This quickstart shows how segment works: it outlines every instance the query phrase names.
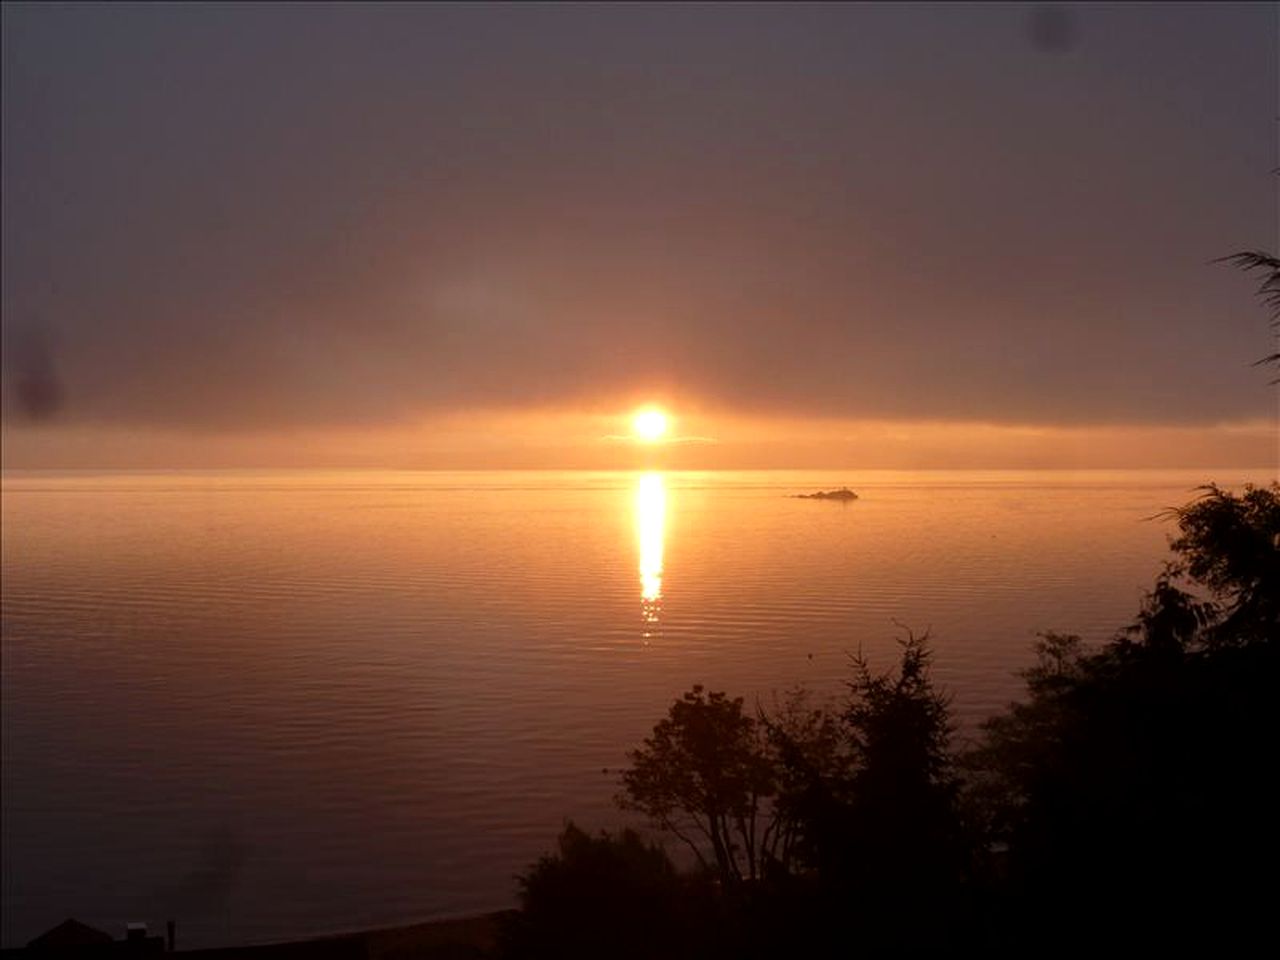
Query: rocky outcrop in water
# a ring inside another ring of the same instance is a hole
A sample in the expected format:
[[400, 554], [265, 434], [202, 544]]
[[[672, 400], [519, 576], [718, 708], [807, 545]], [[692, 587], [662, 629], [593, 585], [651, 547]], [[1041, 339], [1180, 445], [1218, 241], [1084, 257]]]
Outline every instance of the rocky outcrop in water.
[[847, 487], [845, 487], [835, 490], [821, 491], [810, 494], [800, 494], [795, 496], [800, 499], [831, 500], [838, 501], [850, 501], [858, 499], [858, 495]]

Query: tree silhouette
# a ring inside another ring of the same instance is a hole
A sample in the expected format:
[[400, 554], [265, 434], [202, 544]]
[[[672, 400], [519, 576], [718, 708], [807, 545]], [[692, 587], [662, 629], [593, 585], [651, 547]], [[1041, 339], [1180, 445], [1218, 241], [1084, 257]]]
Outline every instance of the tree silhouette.
[[763, 727], [776, 788], [768, 848], [773, 857], [767, 865], [788, 873], [800, 862], [811, 863], [816, 859], [813, 850], [814, 818], [842, 793], [852, 776], [854, 757], [838, 713], [829, 707], [813, 707], [810, 692], [799, 687], [786, 695], [770, 713], [760, 709], [758, 718]]
[[743, 698], [730, 699], [724, 692], [707, 692], [698, 684], [672, 706], [640, 748], [629, 753], [632, 766], [622, 774], [623, 791], [617, 799], [622, 808], [643, 812], [657, 827], [670, 832], [690, 847], [702, 866], [713, 867], [726, 884], [759, 876], [767, 845], [775, 836], [763, 822], [770, 814], [765, 802], [774, 793], [774, 780], [759, 726], [743, 709]]
[[1177, 522], [1180, 533], [1169, 545], [1177, 558], [1168, 568], [1170, 576], [1182, 577], [1207, 589], [1213, 600], [1204, 607], [1205, 642], [1238, 643], [1274, 641], [1280, 638], [1280, 485], [1261, 487], [1246, 485], [1242, 494], [1235, 496], [1213, 484], [1202, 487], [1203, 496], [1185, 506], [1165, 512]]
[[698, 956], [697, 920], [698, 891], [691, 881], [681, 878], [662, 848], [644, 842], [634, 831], [626, 830], [616, 837], [605, 832], [593, 837], [569, 822], [559, 838], [557, 853], [540, 858], [527, 875], [519, 877], [521, 911], [508, 919], [502, 932], [503, 955], [512, 958], [642, 958]]
[[1276, 575], [1280, 552], [1280, 486], [1232, 494], [1210, 486], [1205, 496], [1171, 513], [1180, 526], [1171, 546], [1176, 556], [1145, 601], [1135, 623], [1099, 649], [1087, 649], [1078, 638], [1049, 635], [1040, 643], [1038, 664], [1025, 674], [1028, 698], [985, 724], [985, 743], [970, 759], [978, 796], [988, 802], [989, 839], [1008, 842], [1012, 890], [1027, 943], [1057, 922], [1063, 905], [1090, 891], [1090, 909], [1077, 911], [1059, 945], [1236, 950], [1267, 930], [1266, 891], [1254, 878], [1274, 870], [1280, 852], [1269, 758], [1275, 751], [1274, 703], [1280, 670]]
[[896, 670], [875, 673], [861, 653], [853, 658], [854, 677], [848, 682], [849, 701], [838, 717], [848, 756], [845, 778], [818, 792], [819, 802], [805, 819], [805, 849], [818, 873], [821, 891], [833, 916], [845, 915], [849, 926], [831, 937], [831, 943], [877, 949], [927, 949], [956, 936], [957, 913], [968, 868], [968, 844], [959, 805], [959, 783], [949, 745], [952, 729], [948, 698], [933, 686], [930, 675], [931, 653], [928, 636], [909, 635], [900, 642], [901, 654]]
[[[1270, 311], [1272, 328], [1280, 332], [1280, 259], [1265, 252], [1264, 251], [1243, 251], [1221, 258], [1217, 262], [1229, 263], [1247, 272], [1260, 271], [1263, 277], [1256, 293]], [[1272, 364], [1280, 365], [1280, 350], [1258, 360], [1255, 365]]]

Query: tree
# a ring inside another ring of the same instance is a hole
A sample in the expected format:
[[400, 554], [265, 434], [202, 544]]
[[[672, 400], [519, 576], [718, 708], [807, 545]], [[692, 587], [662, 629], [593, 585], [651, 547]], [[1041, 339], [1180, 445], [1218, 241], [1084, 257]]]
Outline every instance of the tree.
[[772, 714], [760, 709], [758, 719], [764, 729], [768, 756], [775, 782], [772, 819], [767, 832], [770, 860], [767, 865], [775, 868], [774, 872], [789, 873], [802, 860], [813, 861], [812, 852], [805, 847], [812, 840], [814, 815], [842, 791], [852, 776], [852, 753], [838, 713], [828, 706], [813, 706], [810, 691], [797, 687], [776, 704]]
[[519, 878], [521, 910], [508, 919], [502, 932], [503, 955], [512, 958], [641, 958], [699, 956], [697, 890], [681, 876], [660, 847], [646, 843], [634, 831], [626, 830], [616, 837], [605, 832], [593, 837], [569, 822], [559, 838], [557, 853], [540, 858], [528, 874]]
[[1168, 572], [1206, 589], [1212, 599], [1204, 608], [1204, 640], [1215, 643], [1273, 642], [1280, 638], [1280, 485], [1274, 483], [1269, 487], [1245, 486], [1243, 494], [1235, 496], [1213, 484], [1203, 487], [1204, 495], [1186, 506], [1166, 512], [1178, 523], [1179, 535], [1169, 544], [1176, 557]]
[[944, 943], [955, 934], [959, 888], [967, 876], [968, 845], [958, 802], [958, 782], [948, 747], [952, 727], [947, 698], [931, 685], [928, 636], [907, 635], [896, 670], [876, 673], [861, 654], [853, 656], [848, 700], [842, 708], [815, 707], [802, 689], [789, 694], [771, 713], [761, 710], [754, 719], [744, 711], [743, 700], [696, 686], [673, 704], [640, 749], [630, 752], [631, 767], [623, 773], [620, 805], [646, 814], [654, 824], [685, 842], [701, 863], [722, 879], [723, 899], [753, 951], [793, 948], [801, 929], [818, 950], [841, 950], [854, 943], [878, 949], [894, 944], [919, 947]]
[[861, 945], [875, 949], [924, 949], [955, 940], [969, 857], [964, 821], [960, 811], [958, 782], [949, 748], [952, 727], [948, 698], [934, 687], [930, 675], [931, 653], [928, 636], [909, 635], [900, 642], [900, 660], [896, 669], [876, 674], [861, 653], [853, 658], [854, 677], [848, 682], [849, 698], [838, 719], [847, 758], [841, 775], [813, 794], [820, 800], [803, 816], [804, 850], [819, 876], [820, 894], [830, 904], [828, 912], [847, 926], [830, 937], [832, 944]]
[[774, 836], [763, 822], [768, 816], [767, 800], [774, 793], [774, 779], [759, 726], [743, 709], [743, 698], [730, 699], [724, 692], [707, 692], [698, 684], [673, 704], [640, 749], [628, 753], [632, 766], [623, 773], [619, 806], [646, 814], [656, 826], [673, 834], [689, 847], [703, 867], [714, 867], [723, 882], [731, 884], [746, 878], [757, 878]]
[[1239, 497], [1212, 486], [1203, 497], [1170, 513], [1180, 527], [1170, 546], [1176, 555], [1148, 595], [1135, 623], [1097, 650], [1086, 648], [1077, 637], [1045, 636], [1036, 665], [1024, 674], [1028, 696], [986, 723], [984, 744], [969, 759], [976, 795], [987, 802], [989, 840], [1008, 842], [1012, 889], [1028, 940], [1054, 925], [1064, 907], [1089, 890], [1090, 904], [1061, 935], [1063, 944], [1230, 949], [1265, 931], [1269, 913], [1265, 891], [1254, 878], [1273, 872], [1280, 851], [1269, 765], [1275, 749], [1274, 703], [1280, 671], [1276, 613], [1276, 564], [1280, 556], [1280, 487], [1248, 488]]

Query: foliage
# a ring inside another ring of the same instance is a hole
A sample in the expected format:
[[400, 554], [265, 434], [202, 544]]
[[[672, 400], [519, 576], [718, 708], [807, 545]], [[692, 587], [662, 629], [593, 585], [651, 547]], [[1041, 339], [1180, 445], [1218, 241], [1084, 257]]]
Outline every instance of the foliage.
[[[1201, 499], [1172, 512], [1181, 533], [1170, 543], [1176, 557], [1156, 583], [1134, 624], [1100, 649], [1086, 649], [1077, 637], [1047, 635], [1038, 647], [1038, 663], [1025, 674], [1027, 698], [985, 724], [985, 743], [967, 758], [973, 796], [983, 804], [989, 840], [1008, 843], [1011, 886], [1028, 936], [1055, 920], [1063, 902], [1089, 889], [1095, 906], [1079, 916], [1069, 932], [1071, 941], [1153, 946], [1221, 946], [1259, 930], [1263, 912], [1254, 874], [1274, 868], [1279, 849], [1267, 757], [1274, 753], [1274, 706], [1278, 668], [1275, 577], [1280, 541], [1280, 490], [1273, 486], [1236, 496], [1211, 486]], [[1171, 925], [1171, 911], [1194, 891], [1195, 907]]]
[[813, 819], [816, 811], [823, 809], [841, 792], [852, 775], [853, 755], [838, 714], [829, 707], [813, 707], [810, 692], [798, 687], [776, 704], [773, 713], [759, 712], [759, 722], [764, 726], [769, 760], [772, 766], [776, 789], [773, 808], [774, 818], [770, 825], [773, 857], [768, 866], [786, 873], [803, 860], [812, 861]]
[[722, 882], [731, 883], [758, 876], [776, 835], [763, 821], [767, 818], [766, 801], [776, 790], [761, 731], [755, 720], [744, 712], [742, 698], [731, 699], [721, 692], [706, 692], [699, 684], [674, 703], [641, 747], [629, 754], [632, 766], [623, 773], [620, 806], [646, 814], [659, 828], [670, 832], [690, 847], [703, 867], [714, 866]]
[[512, 958], [637, 958], [695, 956], [698, 938], [691, 936], [691, 908], [698, 900], [691, 882], [679, 876], [662, 848], [645, 843], [636, 832], [627, 829], [615, 837], [603, 832], [594, 838], [569, 822], [559, 838], [557, 854], [542, 857], [525, 876], [519, 877], [521, 910], [511, 918], [503, 932], [503, 955]]
[[[1261, 271], [1263, 278], [1256, 293], [1269, 310], [1273, 329], [1280, 331], [1280, 259], [1262, 251], [1242, 251], [1222, 258], [1218, 262], [1230, 263], [1247, 272]], [[1257, 364], [1280, 364], [1280, 352], [1275, 352], [1259, 360]]]
[[959, 805], [958, 781], [949, 747], [952, 728], [948, 699], [931, 684], [929, 637], [910, 635], [900, 642], [900, 660], [895, 670], [875, 674], [861, 653], [853, 658], [854, 677], [848, 682], [849, 698], [838, 719], [850, 759], [843, 779], [824, 792], [826, 807], [811, 810], [805, 821], [808, 852], [817, 871], [823, 897], [857, 923], [837, 926], [832, 942], [878, 950], [935, 948], [954, 935], [955, 913], [964, 895], [969, 847]]
[[[842, 707], [814, 706], [805, 690], [794, 691], [771, 711], [748, 716], [741, 700], [697, 686], [677, 700], [638, 750], [630, 752], [631, 766], [623, 773], [620, 805], [646, 814], [654, 824], [685, 842], [722, 883], [722, 890], [756, 949], [783, 948], [788, 929], [803, 921], [810, 935], [830, 947], [845, 945], [852, 928], [826, 925], [814, 905], [826, 904], [828, 917], [838, 914], [859, 918], [856, 937], [864, 946], [892, 940], [921, 944], [950, 912], [945, 903], [964, 879], [967, 848], [958, 805], [958, 784], [948, 746], [951, 729], [948, 701], [931, 686], [928, 636], [904, 639], [898, 669], [877, 674], [861, 654], [853, 657], [847, 700]], [[917, 911], [924, 903], [932, 912], [929, 922], [903, 925], [906, 911]]]
[[1241, 643], [1273, 641], [1280, 637], [1280, 485], [1274, 483], [1269, 487], [1245, 486], [1243, 494], [1235, 496], [1213, 484], [1203, 487], [1204, 495], [1186, 506], [1168, 512], [1178, 523], [1180, 534], [1169, 546], [1177, 557], [1169, 572], [1207, 589], [1213, 601], [1204, 608], [1206, 643]]
[[868, 661], [860, 654], [854, 657], [855, 678], [849, 683], [851, 697], [843, 717], [856, 756], [855, 792], [863, 795], [888, 789], [892, 792], [928, 790], [948, 785], [950, 778], [949, 740], [953, 730], [947, 697], [933, 688], [929, 675], [931, 656], [927, 635], [918, 638], [912, 635], [900, 642], [901, 660], [897, 673], [872, 674]]

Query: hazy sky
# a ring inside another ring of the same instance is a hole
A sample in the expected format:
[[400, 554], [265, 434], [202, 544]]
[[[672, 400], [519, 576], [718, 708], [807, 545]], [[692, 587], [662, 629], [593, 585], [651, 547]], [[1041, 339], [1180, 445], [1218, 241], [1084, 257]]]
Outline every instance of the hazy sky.
[[360, 449], [369, 462], [419, 436], [425, 466], [449, 463], [431, 436], [464, 436], [451, 449], [521, 450], [511, 462], [555, 464], [555, 423], [586, 448], [598, 440], [597, 422], [650, 397], [698, 414], [708, 435], [793, 430], [786, 423], [905, 424], [1070, 434], [1235, 437], [1244, 463], [1273, 456], [1276, 391], [1250, 362], [1275, 348], [1249, 278], [1209, 260], [1245, 247], [1276, 248], [1277, 20], [1276, 5], [460, 6], [38, 6], [3, 7], [3, 301], [5, 465], [200, 462], [200, 450], [222, 449], [222, 462], [318, 462]]

